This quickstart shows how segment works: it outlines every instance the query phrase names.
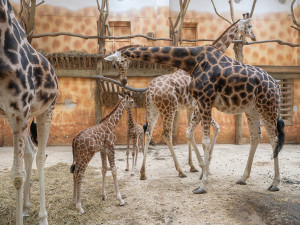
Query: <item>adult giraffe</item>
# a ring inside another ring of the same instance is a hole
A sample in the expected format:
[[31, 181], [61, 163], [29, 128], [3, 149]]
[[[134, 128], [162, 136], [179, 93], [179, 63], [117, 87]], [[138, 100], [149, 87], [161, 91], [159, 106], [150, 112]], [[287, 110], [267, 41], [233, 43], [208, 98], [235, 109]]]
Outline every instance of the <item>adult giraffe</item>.
[[218, 49], [211, 46], [203, 46], [199, 47], [130, 47], [114, 53], [117, 60], [136, 60], [161, 64], [168, 65], [181, 69], [191, 74], [192, 80], [189, 85], [189, 89], [192, 95], [197, 101], [200, 113], [203, 133], [202, 144], [204, 151], [204, 160], [203, 177], [199, 187], [192, 192], [198, 194], [207, 192], [206, 185], [208, 178], [208, 172], [210, 141], [210, 133], [211, 111], [213, 106], [222, 112], [236, 114], [245, 112], [248, 121], [248, 125], [250, 132], [250, 139], [251, 147], [245, 171], [242, 177], [237, 183], [244, 184], [249, 177], [254, 155], [258, 144], [261, 139], [260, 119], [262, 119], [267, 130], [273, 150], [275, 175], [272, 183], [268, 190], [273, 191], [277, 191], [280, 180], [278, 158], [278, 154], [284, 143], [284, 122], [279, 118], [280, 114], [280, 88], [277, 82], [265, 71], [259, 68], [236, 61], [225, 55]]
[[[27, 216], [31, 204], [29, 191], [31, 168], [35, 150], [28, 134], [28, 125], [30, 117], [35, 116], [37, 121], [38, 141], [38, 151], [36, 161], [39, 175], [40, 189], [40, 210], [39, 214], [40, 224], [48, 224], [47, 215], [45, 204], [45, 188], [44, 180], [45, 150], [49, 134], [49, 130], [52, 116], [52, 112], [55, 106], [58, 89], [58, 81], [55, 73], [50, 63], [27, 42], [26, 35], [16, 19], [12, 8], [8, 0], [0, 0], [0, 32], [1, 36], [0, 61], [0, 117], [6, 119], [13, 133], [14, 155], [12, 174], [13, 183], [16, 190], [16, 224], [23, 224], [23, 213]], [[23, 185], [24, 187], [24, 212], [23, 209]], [[23, 159], [25, 162], [26, 174], [24, 170]]]
[[[189, 126], [186, 133], [188, 144], [189, 153], [188, 162], [190, 166], [190, 171], [195, 172], [199, 171], [194, 166], [192, 160], [192, 154], [191, 145], [195, 151], [199, 164], [203, 171], [204, 164], [201, 156], [194, 139], [194, 132], [199, 123], [201, 118], [198, 107], [196, 102], [190, 93], [188, 86], [191, 81], [191, 76], [186, 72], [182, 70], [179, 70], [173, 73], [154, 78], [150, 83], [146, 92], [147, 126], [148, 128], [145, 134], [145, 152], [143, 156], [143, 163], [141, 169], [141, 174], [140, 179], [146, 179], [146, 158], [150, 140], [159, 115], [162, 115], [163, 125], [163, 129], [162, 136], [170, 151], [174, 161], [176, 170], [178, 171], [180, 177], [186, 177], [185, 173], [182, 170], [175, 153], [172, 143], [172, 137], [173, 123], [176, 111], [186, 109], [187, 111], [188, 124]], [[252, 30], [252, 28], [248, 14], [244, 14], [244, 19], [238, 20], [226, 29], [211, 45], [221, 50], [220, 51], [225, 52], [234, 39], [238, 39], [240, 34], [244, 40], [247, 36], [248, 37], [255, 41], [256, 38]], [[214, 145], [216, 141], [219, 131], [219, 126], [212, 118], [213, 134], [212, 142], [210, 148], [210, 155], [209, 159], [211, 159]], [[113, 61], [120, 74], [126, 73], [129, 63], [125, 60], [118, 62]], [[112, 60], [114, 59], [113, 55], [105, 58], [107, 60]]]

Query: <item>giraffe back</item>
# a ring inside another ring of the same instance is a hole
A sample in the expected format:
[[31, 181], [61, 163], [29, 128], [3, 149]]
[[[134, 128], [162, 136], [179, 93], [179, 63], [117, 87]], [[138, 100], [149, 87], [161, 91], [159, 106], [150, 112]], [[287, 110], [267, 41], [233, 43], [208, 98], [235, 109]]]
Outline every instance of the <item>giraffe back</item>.
[[[34, 116], [39, 114], [45, 110], [49, 105], [53, 103], [56, 98], [58, 91], [58, 81], [55, 72], [53, 68], [46, 58], [39, 53], [28, 43], [25, 32], [21, 27], [14, 15], [12, 8], [9, 2], [2, 3], [1, 7], [7, 7], [7, 10], [2, 11], [1, 19], [4, 20], [0, 26], [1, 44], [1, 49], [3, 49], [0, 54], [0, 108], [6, 113], [13, 111], [16, 113], [23, 110], [29, 112]], [[12, 98], [7, 96], [12, 96]]]
[[158, 77], [152, 80], [148, 87], [147, 91], [146, 96], [152, 96], [146, 100], [152, 101], [158, 109], [164, 109], [168, 107], [172, 108], [176, 108], [178, 110], [192, 107], [192, 102], [193, 100], [189, 90], [188, 86], [191, 81], [191, 75], [186, 72], [182, 70], [175, 71], [176, 72]]

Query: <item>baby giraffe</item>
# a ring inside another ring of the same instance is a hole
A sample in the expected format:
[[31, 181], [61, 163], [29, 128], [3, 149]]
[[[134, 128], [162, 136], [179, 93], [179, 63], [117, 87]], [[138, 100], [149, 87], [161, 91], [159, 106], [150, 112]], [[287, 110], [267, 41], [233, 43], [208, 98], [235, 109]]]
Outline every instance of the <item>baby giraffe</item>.
[[82, 215], [84, 211], [81, 206], [81, 202], [80, 191], [81, 187], [82, 179], [84, 172], [88, 165], [88, 164], [96, 152], [100, 152], [101, 157], [102, 161], [102, 178], [103, 182], [102, 187], [102, 199], [105, 200], [107, 199], [105, 188], [105, 178], [107, 170], [107, 157], [110, 164], [111, 169], [115, 187], [116, 194], [118, 199], [121, 206], [125, 204], [125, 202], [121, 196], [117, 179], [117, 171], [114, 158], [115, 156], [115, 151], [114, 144], [116, 140], [116, 136], [114, 133], [114, 129], [117, 124], [121, 118], [125, 108], [130, 108], [135, 106], [134, 100], [127, 95], [125, 95], [125, 98], [121, 98], [115, 108], [96, 125], [92, 127], [86, 129], [82, 131], [74, 138], [72, 143], [73, 157], [73, 163], [70, 170], [73, 175], [74, 183], [74, 187], [73, 200], [76, 205], [76, 207]]
[[128, 121], [127, 140], [127, 149], [126, 153], [127, 157], [127, 163], [125, 171], [129, 171], [129, 160], [130, 144], [131, 140], [132, 142], [132, 163], [131, 176], [135, 175], [134, 174], [134, 170], [137, 163], [137, 159], [139, 150], [139, 146], [141, 146], [143, 154], [144, 152], [144, 131], [141, 125], [135, 122], [132, 115], [131, 107], [127, 107]]

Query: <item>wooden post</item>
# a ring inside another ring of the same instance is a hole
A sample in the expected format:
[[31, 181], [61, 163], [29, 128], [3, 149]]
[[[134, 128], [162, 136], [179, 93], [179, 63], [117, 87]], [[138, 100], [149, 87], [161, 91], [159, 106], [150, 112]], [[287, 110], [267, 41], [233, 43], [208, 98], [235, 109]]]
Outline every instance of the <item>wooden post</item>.
[[[235, 115], [235, 144], [240, 145], [244, 144], [243, 143], [242, 130], [242, 114], [239, 114]], [[243, 62], [243, 57], [244, 59], [243, 52], [243, 43], [235, 43], [233, 48], [235, 53], [235, 57], [237, 61]]]
[[0, 143], [0, 147], [3, 147], [4, 145], [4, 119], [0, 119], [1, 121], [1, 128], [0, 126], [1, 132]]
[[[173, 24], [173, 23], [170, 17], [169, 16], [170, 25], [172, 40], [172, 46], [178, 46], [178, 44], [180, 40], [181, 31], [183, 26], [184, 19], [190, 0], [184, 0], [184, 2], [181, 1], [183, 0], [179, 0], [180, 7], [180, 11], [176, 19], [175, 24]], [[174, 120], [173, 124], [172, 139], [173, 145], [176, 145], [178, 127], [179, 127], [180, 112], [178, 111], [176, 111]]]
[[[102, 4], [100, 9], [100, 6], [98, 0], [97, 0], [98, 8], [98, 9], [100, 13], [99, 18], [97, 22], [97, 32], [99, 36], [105, 36], [106, 32], [106, 28], [108, 28], [107, 24], [108, 12], [108, 4], [107, 0], [102, 0]], [[101, 85], [101, 81], [97, 79], [96, 81], [95, 96], [95, 120], [96, 124], [98, 124], [102, 117], [102, 112], [100, 103]], [[101, 58], [102, 59], [97, 59], [97, 62], [96, 75], [101, 76], [103, 75], [103, 59]], [[98, 53], [101, 54], [105, 54], [105, 39], [98, 38], [98, 43], [99, 49]], [[106, 11], [104, 11], [105, 5], [106, 7]]]

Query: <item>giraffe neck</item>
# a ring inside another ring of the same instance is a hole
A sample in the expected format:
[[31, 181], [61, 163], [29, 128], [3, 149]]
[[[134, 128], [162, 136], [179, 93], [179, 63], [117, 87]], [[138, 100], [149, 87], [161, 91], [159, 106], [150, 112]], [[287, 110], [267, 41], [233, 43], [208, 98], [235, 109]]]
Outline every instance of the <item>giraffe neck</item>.
[[142, 61], [147, 62], [151, 62], [160, 64], [167, 65], [181, 69], [187, 71], [185, 72], [191, 73], [194, 69], [197, 64], [197, 57], [203, 48], [204, 47], [132, 47], [127, 49], [121, 50], [121, 56], [128, 59]]
[[113, 130], [121, 118], [123, 114], [126, 104], [126, 102], [124, 98], [122, 98], [111, 112], [101, 120], [99, 124], [101, 124], [106, 123], [110, 130]]
[[128, 119], [128, 128], [131, 128], [133, 126], [134, 122], [132, 114], [131, 108], [127, 107]]
[[212, 44], [213, 47], [217, 48], [224, 53], [232, 42], [238, 35], [238, 24], [239, 20], [238, 20], [225, 30], [220, 36], [220, 37], [215, 40]]

